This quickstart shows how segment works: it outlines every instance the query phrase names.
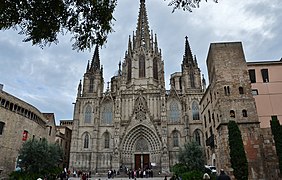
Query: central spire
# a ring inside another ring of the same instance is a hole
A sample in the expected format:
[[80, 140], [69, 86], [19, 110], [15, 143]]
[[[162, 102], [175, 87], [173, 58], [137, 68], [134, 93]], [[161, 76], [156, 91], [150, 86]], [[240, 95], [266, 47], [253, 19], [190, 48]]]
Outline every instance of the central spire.
[[142, 46], [148, 48], [149, 48], [150, 38], [150, 32], [149, 30], [148, 19], [145, 4], [145, 0], [140, 0], [140, 6], [138, 18], [136, 33], [136, 47], [138, 47]]

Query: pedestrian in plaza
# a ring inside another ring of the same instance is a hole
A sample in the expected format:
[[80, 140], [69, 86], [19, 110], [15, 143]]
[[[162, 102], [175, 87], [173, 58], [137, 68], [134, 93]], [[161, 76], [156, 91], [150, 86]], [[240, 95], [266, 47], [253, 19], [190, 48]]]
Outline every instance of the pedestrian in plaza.
[[218, 178], [215, 180], [231, 180], [231, 178], [225, 173], [223, 169], [220, 170], [220, 175], [216, 177]]

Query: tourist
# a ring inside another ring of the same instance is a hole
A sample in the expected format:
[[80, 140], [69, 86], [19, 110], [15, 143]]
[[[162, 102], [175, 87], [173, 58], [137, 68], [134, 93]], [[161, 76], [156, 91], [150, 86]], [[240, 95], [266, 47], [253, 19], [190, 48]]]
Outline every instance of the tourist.
[[217, 178], [217, 180], [231, 180], [231, 178], [225, 173], [223, 169], [221, 169], [220, 172], [220, 174]]

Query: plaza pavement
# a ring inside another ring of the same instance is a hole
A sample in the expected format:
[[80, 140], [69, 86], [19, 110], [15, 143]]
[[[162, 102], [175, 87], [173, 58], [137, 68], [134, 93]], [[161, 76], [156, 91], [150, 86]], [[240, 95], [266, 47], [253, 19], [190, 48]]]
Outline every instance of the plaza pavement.
[[[118, 177], [111, 179], [113, 178], [108, 179], [105, 175], [105, 177], [96, 177], [88, 178], [88, 180], [100, 180], [98, 179], [103, 180], [129, 180], [129, 179], [128, 177]], [[164, 177], [154, 177], [152, 178], [136, 178], [136, 180], [164, 180]], [[80, 178], [78, 178], [70, 177], [69, 180], [80, 180]], [[132, 179], [130, 179], [130, 180], [134, 180]]]

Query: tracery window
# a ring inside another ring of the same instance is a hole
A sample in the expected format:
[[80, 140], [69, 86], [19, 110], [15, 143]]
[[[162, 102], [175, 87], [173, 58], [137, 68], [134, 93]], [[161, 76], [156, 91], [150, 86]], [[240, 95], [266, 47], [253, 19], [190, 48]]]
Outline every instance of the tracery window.
[[112, 124], [113, 114], [113, 107], [111, 102], [108, 102], [103, 105], [102, 119], [102, 123], [107, 124]]
[[105, 139], [104, 144], [105, 142], [104, 146], [105, 148], [109, 148], [110, 144], [110, 137], [109, 132], [105, 132], [105, 136], [104, 134]]
[[198, 103], [194, 101], [192, 104], [192, 110], [193, 120], [199, 120], [200, 119], [199, 114], [199, 107]]
[[136, 151], [142, 152], [147, 151], [149, 150], [147, 142], [144, 138], [141, 138], [137, 141], [136, 146]]
[[178, 104], [175, 100], [171, 102], [170, 105], [170, 110], [169, 108], [170, 112], [169, 117], [172, 123], [173, 122], [178, 122], [180, 117], [180, 112]]
[[178, 132], [177, 131], [173, 131], [173, 147], [178, 147], [179, 145], [179, 141]]
[[83, 147], [86, 149], [89, 148], [89, 135], [87, 132], [84, 137], [84, 143]]
[[92, 109], [91, 106], [89, 104], [85, 107], [84, 116], [84, 123], [91, 123], [91, 118], [92, 116], [91, 115], [92, 111], [91, 113]]
[[145, 56], [143, 55], [142, 54], [139, 58], [139, 77], [145, 77]]

